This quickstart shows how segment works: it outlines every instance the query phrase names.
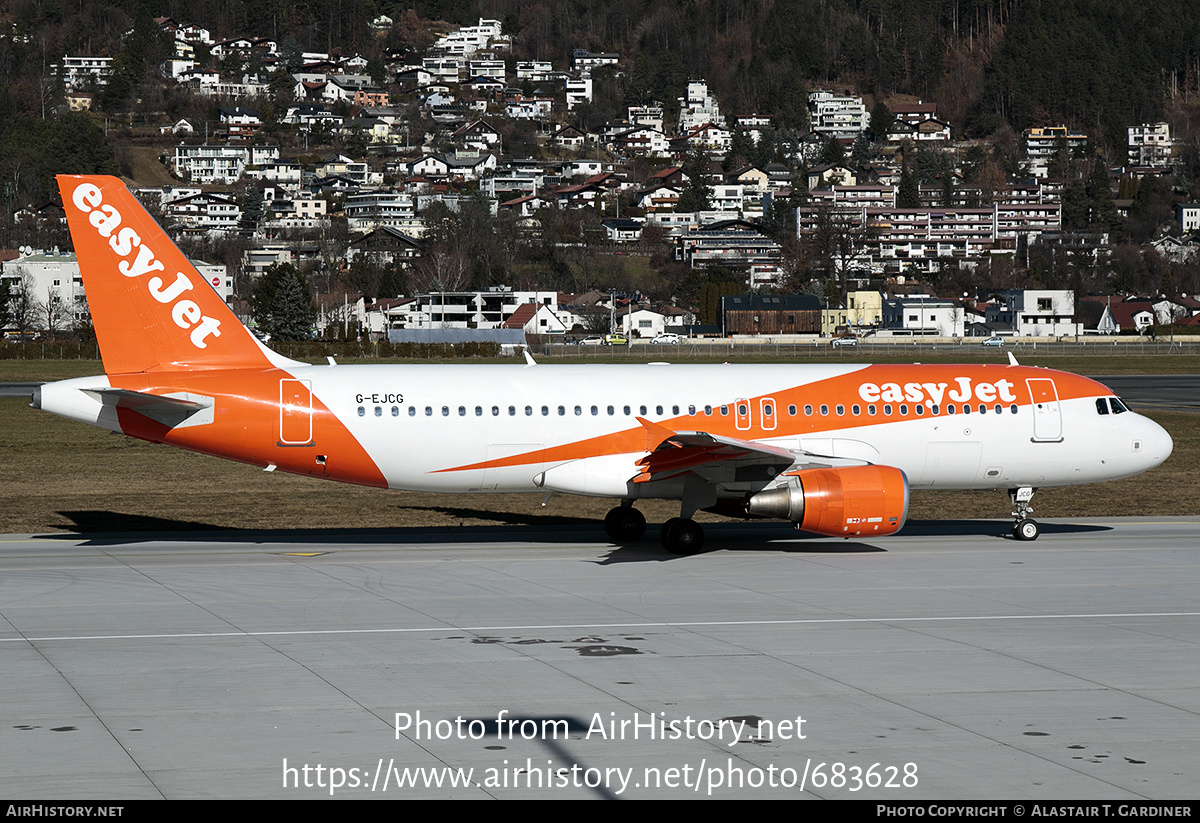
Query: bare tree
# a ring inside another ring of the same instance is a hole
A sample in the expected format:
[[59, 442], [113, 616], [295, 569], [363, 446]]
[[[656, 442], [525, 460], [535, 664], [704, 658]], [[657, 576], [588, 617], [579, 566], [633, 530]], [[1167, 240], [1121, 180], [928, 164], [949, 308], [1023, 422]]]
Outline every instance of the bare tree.
[[68, 313], [68, 304], [63, 298], [60, 291], [51, 285], [47, 290], [47, 299], [42, 305], [45, 321], [45, 329], [50, 332], [57, 331], [64, 326]]
[[19, 281], [14, 281], [9, 297], [9, 321], [13, 328], [18, 332], [23, 334], [37, 328], [43, 309], [35, 294], [33, 277], [25, 273]]

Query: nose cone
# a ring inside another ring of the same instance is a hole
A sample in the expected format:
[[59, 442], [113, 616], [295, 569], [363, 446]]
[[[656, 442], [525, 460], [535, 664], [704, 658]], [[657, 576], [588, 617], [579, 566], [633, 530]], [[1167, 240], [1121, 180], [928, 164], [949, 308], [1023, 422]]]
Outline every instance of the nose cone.
[[1144, 451], [1150, 463], [1148, 469], [1159, 465], [1169, 457], [1173, 450], [1173, 440], [1167, 431], [1157, 423], [1143, 417], [1145, 432], [1144, 438], [1145, 444]]

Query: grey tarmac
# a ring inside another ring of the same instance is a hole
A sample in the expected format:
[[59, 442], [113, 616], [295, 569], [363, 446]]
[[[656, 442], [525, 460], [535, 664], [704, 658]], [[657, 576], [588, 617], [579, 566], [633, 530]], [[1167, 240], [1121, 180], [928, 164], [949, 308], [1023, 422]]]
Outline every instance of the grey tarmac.
[[[33, 799], [240, 798], [645, 798], [649, 797], [943, 799], [1193, 799], [1200, 766], [1200, 517], [1096, 520], [1047, 520], [1036, 543], [1013, 541], [1005, 521], [912, 522], [895, 538], [854, 541], [804, 538], [782, 525], [722, 524], [708, 528], [711, 550], [689, 558], [663, 554], [654, 541], [614, 547], [597, 527], [7, 536], [0, 539], [0, 795]], [[473, 769], [470, 786], [396, 786], [396, 779], [449, 778], [446, 769]], [[897, 785], [865, 785], [870, 773]]]

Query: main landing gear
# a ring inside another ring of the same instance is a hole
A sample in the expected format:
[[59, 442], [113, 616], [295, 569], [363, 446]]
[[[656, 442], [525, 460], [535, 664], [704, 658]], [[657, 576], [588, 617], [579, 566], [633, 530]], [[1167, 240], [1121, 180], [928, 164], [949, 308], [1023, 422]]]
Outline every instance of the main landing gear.
[[1040, 533], [1040, 525], [1029, 516], [1033, 511], [1029, 503], [1035, 491], [1032, 487], [1020, 487], [1008, 490], [1011, 503], [1014, 508], [1012, 515], [1015, 520], [1012, 529], [1013, 538], [1020, 541], [1029, 541], [1036, 540]]
[[[697, 553], [702, 549], [704, 542], [704, 529], [691, 518], [676, 517], [663, 524], [660, 533], [660, 541], [663, 547], [673, 554], [688, 555]], [[610, 510], [604, 518], [605, 532], [614, 543], [629, 543], [638, 541], [644, 536], [646, 529], [646, 521], [644, 515], [632, 507], [632, 501], [623, 501], [621, 505]]]
[[689, 518], [671, 518], [662, 525], [660, 533], [660, 544], [669, 552], [679, 555], [690, 555], [698, 553], [703, 547], [705, 537], [703, 528], [697, 523]]
[[646, 529], [646, 521], [644, 515], [639, 511], [633, 508], [632, 501], [623, 501], [621, 505], [609, 511], [605, 517], [604, 522], [605, 531], [612, 541], [618, 543], [636, 542], [644, 536]]

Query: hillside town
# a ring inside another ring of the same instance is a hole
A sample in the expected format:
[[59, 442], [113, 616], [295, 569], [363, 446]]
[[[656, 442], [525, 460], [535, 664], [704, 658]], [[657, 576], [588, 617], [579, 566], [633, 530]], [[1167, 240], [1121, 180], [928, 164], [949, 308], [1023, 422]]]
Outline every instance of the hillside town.
[[[370, 54], [301, 51], [294, 40], [251, 33], [223, 41], [190, 20], [142, 18], [127, 38], [157, 42], [167, 53], [140, 83], [138, 109], [116, 111], [104, 101], [122, 76], [121, 55], [68, 54], [53, 64], [50, 118], [85, 118], [114, 146], [115, 168], [217, 291], [263, 336], [285, 335], [259, 287], [295, 272], [312, 298], [298, 336], [402, 342], [448, 331], [516, 332], [522, 340], [594, 343], [735, 336], [814, 337], [1056, 338], [1123, 334], [1194, 333], [1200, 323], [1200, 207], [1187, 187], [1183, 145], [1168, 121], [1128, 125], [1124, 157], [1106, 159], [1096, 136], [1053, 121], [996, 139], [967, 138], [933, 100], [902, 95], [873, 99], [843, 87], [811, 87], [794, 124], [716, 96], [704, 77], [689, 77], [677, 99], [659, 100], [629, 94], [645, 61], [579, 47], [529, 60], [501, 20], [480, 18], [475, 26], [441, 27], [406, 12], [405, 20], [380, 15], [370, 22], [383, 45], [403, 28], [407, 45], [381, 47]], [[25, 339], [87, 328], [87, 304], [60, 203], [51, 192], [43, 202], [14, 204], [8, 217], [12, 248], [1, 251], [6, 335]]]

